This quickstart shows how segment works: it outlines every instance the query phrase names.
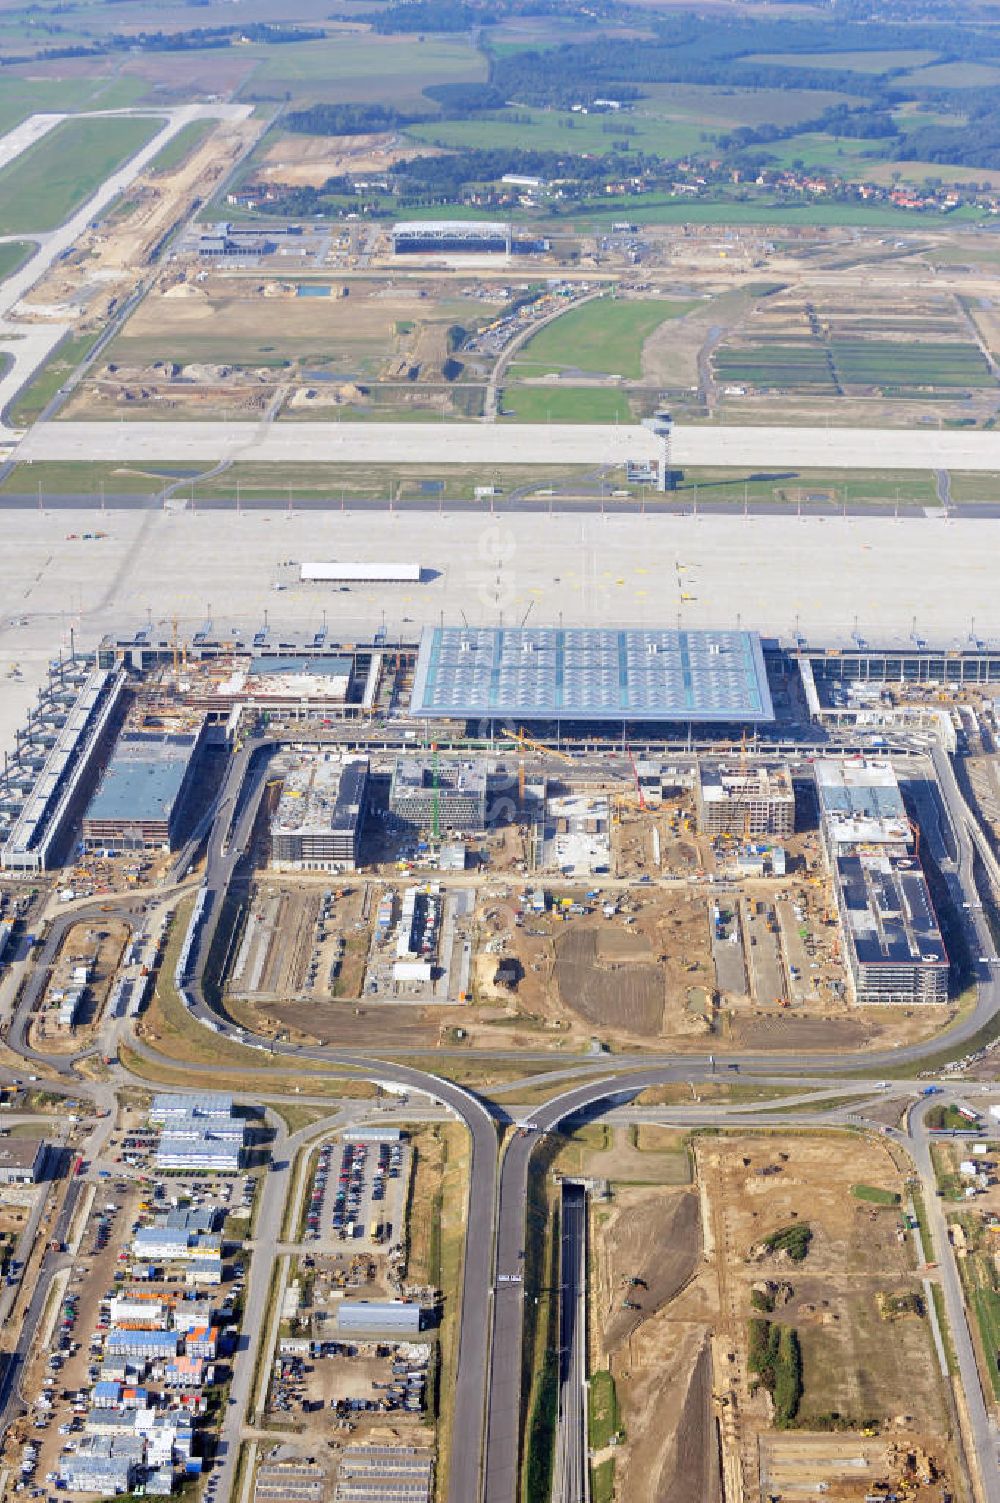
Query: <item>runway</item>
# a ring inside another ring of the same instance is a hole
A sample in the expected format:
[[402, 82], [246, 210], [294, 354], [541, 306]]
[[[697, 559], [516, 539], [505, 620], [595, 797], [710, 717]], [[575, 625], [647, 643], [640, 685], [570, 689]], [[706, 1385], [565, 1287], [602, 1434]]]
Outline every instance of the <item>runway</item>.
[[[56, 420], [35, 425], [16, 450], [18, 461], [143, 463], [238, 461], [257, 464], [495, 466], [512, 464], [620, 466], [630, 459], [651, 459], [659, 452], [652, 434], [644, 427], [582, 424], [327, 422], [81, 422]], [[774, 475], [776, 483], [788, 470], [866, 470], [1000, 472], [1000, 431], [704, 425], [675, 428], [671, 460], [679, 466], [744, 468]]]

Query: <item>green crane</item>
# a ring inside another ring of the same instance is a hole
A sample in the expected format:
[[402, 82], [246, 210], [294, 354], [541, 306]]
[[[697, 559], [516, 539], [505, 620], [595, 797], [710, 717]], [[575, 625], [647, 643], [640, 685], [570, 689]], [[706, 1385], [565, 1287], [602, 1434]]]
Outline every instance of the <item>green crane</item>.
[[440, 767], [437, 744], [432, 744], [432, 837], [435, 845], [440, 843]]

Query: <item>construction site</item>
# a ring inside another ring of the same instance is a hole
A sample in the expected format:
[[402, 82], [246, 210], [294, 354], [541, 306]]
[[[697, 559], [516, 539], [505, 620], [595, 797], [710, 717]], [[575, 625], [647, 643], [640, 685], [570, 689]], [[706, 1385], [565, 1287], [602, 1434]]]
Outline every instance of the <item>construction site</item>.
[[[596, 1129], [583, 1129], [584, 1146], [567, 1148], [575, 1171], [608, 1183], [608, 1199], [595, 1196], [591, 1214], [591, 1385], [611, 1389], [611, 1442], [594, 1460], [613, 1459], [617, 1495], [651, 1503], [680, 1486], [693, 1497], [804, 1500], [820, 1492], [846, 1503], [890, 1496], [938, 1502], [945, 1493], [965, 1497], [950, 1389], [940, 1370], [917, 1270], [920, 1255], [908, 1226], [906, 1184], [891, 1148], [885, 1142], [795, 1134], [685, 1138], [662, 1128], [640, 1126], [595, 1138]], [[798, 1353], [798, 1378], [791, 1399], [761, 1353], [769, 1331]], [[694, 1168], [694, 1186], [684, 1184], [686, 1165]]]

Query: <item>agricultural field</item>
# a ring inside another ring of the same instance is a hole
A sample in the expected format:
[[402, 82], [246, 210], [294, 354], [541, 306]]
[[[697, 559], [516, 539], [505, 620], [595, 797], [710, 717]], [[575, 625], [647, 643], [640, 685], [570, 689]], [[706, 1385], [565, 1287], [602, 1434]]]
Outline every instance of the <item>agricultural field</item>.
[[929, 410], [984, 415], [994, 410], [997, 379], [976, 338], [975, 315], [947, 292], [902, 291], [890, 303], [881, 289], [859, 287], [849, 299], [832, 289], [802, 284], [761, 300], [711, 353], [711, 370], [723, 396], [763, 412], [768, 403], [794, 401], [806, 410], [809, 403], [878, 401], [880, 414], [890, 415], [893, 403], [921, 402]]
[[0, 172], [0, 234], [50, 230], [60, 225], [119, 166], [155, 136], [159, 124], [152, 119], [97, 118], [67, 121], [58, 126]]
[[788, 66], [794, 68], [828, 68], [862, 73], [877, 74], [904, 68], [921, 69], [935, 61], [939, 54], [925, 49], [896, 49], [888, 51], [833, 51], [818, 53], [759, 53], [748, 56], [746, 62]]
[[239, 91], [239, 97], [249, 101], [284, 101], [286, 96], [317, 102], [383, 102], [400, 109], [419, 107], [420, 113], [433, 113], [434, 105], [421, 91], [436, 83], [485, 80], [487, 63], [466, 37], [434, 35], [402, 38], [344, 31], [331, 33], [323, 42], [290, 43], [276, 48], [252, 44], [240, 49], [241, 58], [253, 63], [253, 70]]

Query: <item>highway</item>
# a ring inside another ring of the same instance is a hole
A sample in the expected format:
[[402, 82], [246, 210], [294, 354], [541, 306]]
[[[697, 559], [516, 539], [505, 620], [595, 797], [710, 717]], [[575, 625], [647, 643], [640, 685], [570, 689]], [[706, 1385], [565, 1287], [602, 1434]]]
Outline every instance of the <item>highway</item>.
[[558, 1411], [552, 1503], [590, 1503], [587, 1407], [587, 1196], [583, 1185], [564, 1183], [561, 1190], [560, 1247]]
[[909, 1115], [909, 1148], [921, 1180], [924, 1204], [940, 1274], [940, 1281], [968, 1419], [982, 1493], [987, 1503], [1000, 1503], [1000, 1469], [997, 1448], [997, 1428], [988, 1411], [967, 1316], [961, 1281], [947, 1229], [947, 1220], [936, 1186], [936, 1180], [925, 1123], [927, 1114], [935, 1103], [935, 1097], [915, 1105]]
[[[321, 1060], [333, 1069], [346, 1066], [382, 1081], [427, 1094], [470, 1128], [471, 1165], [449, 1492], [450, 1503], [515, 1503], [520, 1455], [521, 1389], [524, 1301], [525, 1216], [533, 1150], [544, 1136], [572, 1118], [624, 1106], [648, 1085], [710, 1078], [716, 1072], [711, 1057], [687, 1056], [648, 1061], [625, 1056], [577, 1063], [580, 1070], [594, 1068], [594, 1077], [570, 1086], [531, 1112], [532, 1129], [509, 1138], [498, 1174], [497, 1108], [490, 1108], [462, 1086], [407, 1065], [338, 1049], [275, 1043], [246, 1037], [247, 1042], [276, 1053]], [[227, 891], [248, 851], [275, 742], [249, 740], [233, 758], [208, 839], [204, 884], [209, 893], [208, 914], [197, 943], [189, 983], [193, 1015], [240, 1037], [233, 1025], [208, 1009], [200, 981]], [[940, 781], [943, 809], [925, 792], [927, 837], [962, 894], [979, 949], [977, 1006], [946, 1035], [953, 1045], [972, 1035], [997, 1009], [996, 953], [972, 883], [971, 817], [952, 778]], [[852, 1081], [841, 1052], [798, 1057], [776, 1054], [725, 1057], [759, 1077]], [[861, 1061], [868, 1072], [921, 1060], [926, 1044], [864, 1055]], [[237, 1400], [226, 1420], [227, 1444], [244, 1420], [249, 1392], [244, 1382], [233, 1391]], [[271, 1235], [282, 1183], [277, 1172], [265, 1196], [267, 1237]], [[571, 1459], [567, 1441], [561, 1453], [569, 1487], [578, 1464]], [[991, 1434], [988, 1426], [973, 1433], [977, 1455]], [[260, 1338], [258, 1322], [245, 1333], [248, 1351]], [[212, 1067], [191, 1067], [192, 1078]]]

